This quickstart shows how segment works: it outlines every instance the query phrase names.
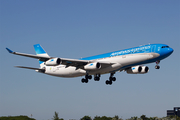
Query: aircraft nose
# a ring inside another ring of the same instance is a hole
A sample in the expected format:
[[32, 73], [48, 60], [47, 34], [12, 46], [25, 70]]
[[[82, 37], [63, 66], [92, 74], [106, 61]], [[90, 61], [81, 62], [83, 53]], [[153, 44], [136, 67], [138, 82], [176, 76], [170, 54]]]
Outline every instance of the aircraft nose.
[[171, 48], [168, 49], [169, 54], [172, 54], [174, 50]]

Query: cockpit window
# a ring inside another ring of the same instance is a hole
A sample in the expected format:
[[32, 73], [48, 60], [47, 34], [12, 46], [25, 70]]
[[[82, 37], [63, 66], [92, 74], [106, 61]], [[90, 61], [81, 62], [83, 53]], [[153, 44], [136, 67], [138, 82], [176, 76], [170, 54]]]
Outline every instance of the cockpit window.
[[160, 48], [169, 48], [169, 46], [163, 46]]

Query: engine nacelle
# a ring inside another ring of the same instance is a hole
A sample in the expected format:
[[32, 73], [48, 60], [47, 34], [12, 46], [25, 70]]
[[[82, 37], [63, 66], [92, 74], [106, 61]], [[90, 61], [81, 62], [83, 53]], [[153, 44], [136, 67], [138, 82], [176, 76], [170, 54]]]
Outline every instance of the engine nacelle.
[[149, 70], [150, 69], [146, 66], [136, 66], [132, 67], [126, 70], [127, 73], [130, 74], [143, 74], [148, 72]]
[[51, 59], [45, 62], [45, 65], [50, 66], [55, 66], [60, 64], [61, 63], [61, 59], [59, 58], [53, 58], [55, 59]]
[[150, 69], [146, 66], [142, 66], [142, 69], [140, 73], [141, 74], [147, 73], [149, 70]]
[[126, 70], [127, 73], [130, 74], [137, 74], [141, 72], [142, 71], [142, 67], [140, 66], [136, 66], [132, 67]]
[[101, 68], [101, 64], [98, 62], [94, 63], [90, 63], [84, 66], [84, 69], [87, 70], [96, 70]]

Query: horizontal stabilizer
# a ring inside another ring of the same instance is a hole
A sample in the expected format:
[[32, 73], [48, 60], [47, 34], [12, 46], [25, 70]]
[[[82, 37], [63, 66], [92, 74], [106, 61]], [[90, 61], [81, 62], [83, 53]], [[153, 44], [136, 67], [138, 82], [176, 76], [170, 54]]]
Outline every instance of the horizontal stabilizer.
[[40, 72], [45, 72], [45, 68], [35, 68], [31, 67], [19, 66], [15, 66], [15, 67], [28, 69], [34, 70], [38, 70]]

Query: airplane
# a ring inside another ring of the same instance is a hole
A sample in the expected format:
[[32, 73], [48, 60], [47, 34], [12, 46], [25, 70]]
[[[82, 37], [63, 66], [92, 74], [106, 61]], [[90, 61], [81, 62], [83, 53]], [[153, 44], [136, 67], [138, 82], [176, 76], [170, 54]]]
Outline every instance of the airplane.
[[167, 45], [165, 44], [149, 44], [131, 48], [112, 52], [107, 53], [89, 57], [78, 59], [73, 59], [54, 57], [50, 57], [42, 47], [40, 44], [35, 44], [34, 47], [36, 54], [36, 55], [22, 53], [16, 52], [13, 51], [8, 48], [6, 48], [9, 53], [22, 56], [34, 58], [39, 60], [40, 68], [27, 67], [21, 66], [15, 66], [15, 67], [35, 70], [37, 72], [59, 77], [64, 77], [69, 78], [73, 77], [86, 76], [80, 80], [83, 83], [88, 83], [89, 80], [92, 79], [92, 75], [94, 75], [94, 79], [95, 81], [99, 81], [102, 74], [105, 74], [110, 73], [110, 75], [109, 80], [104, 81], [108, 85], [112, 85], [112, 82], [116, 81], [116, 77], [114, 77], [114, 75], [117, 71], [122, 72], [120, 71], [125, 71], [129, 74], [144, 74], [149, 72], [149, 68], [143, 64], [146, 64], [156, 62], [156, 66], [155, 67], [156, 69], [160, 69], [159, 65], [160, 61], [166, 58], [173, 53], [174, 50]]

